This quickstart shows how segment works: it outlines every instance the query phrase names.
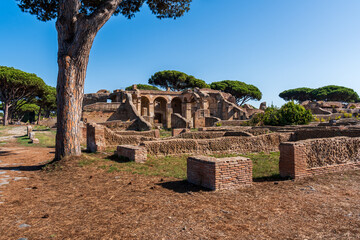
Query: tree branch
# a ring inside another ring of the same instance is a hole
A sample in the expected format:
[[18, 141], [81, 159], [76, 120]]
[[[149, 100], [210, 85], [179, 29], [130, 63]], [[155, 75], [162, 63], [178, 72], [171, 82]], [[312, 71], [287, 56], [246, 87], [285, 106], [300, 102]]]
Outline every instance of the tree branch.
[[110, 18], [114, 13], [119, 5], [123, 0], [107, 0], [100, 5], [88, 18], [88, 19], [90, 26], [94, 26], [95, 28], [95, 32], [99, 31], [102, 27]]

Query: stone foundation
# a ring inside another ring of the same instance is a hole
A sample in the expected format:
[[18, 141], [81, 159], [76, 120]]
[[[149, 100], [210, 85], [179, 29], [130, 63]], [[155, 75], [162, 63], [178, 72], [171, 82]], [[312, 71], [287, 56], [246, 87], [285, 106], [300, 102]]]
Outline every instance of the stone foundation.
[[338, 137], [337, 138], [313, 139], [295, 142], [286, 142], [280, 144], [280, 160], [279, 165], [280, 175], [283, 177], [299, 178], [333, 172], [343, 171], [350, 169], [356, 169], [360, 168], [360, 138]]
[[130, 161], [134, 161], [138, 163], [142, 163], [146, 162], [147, 158], [147, 152], [146, 148], [138, 146], [126, 145], [121, 145], [117, 147], [117, 153], [118, 157], [125, 157], [129, 159]]
[[217, 158], [202, 156], [195, 156], [187, 158], [187, 174], [188, 182], [213, 190], [230, 189], [240, 188], [246, 186], [252, 185], [252, 162], [250, 159], [242, 157], [221, 158]]

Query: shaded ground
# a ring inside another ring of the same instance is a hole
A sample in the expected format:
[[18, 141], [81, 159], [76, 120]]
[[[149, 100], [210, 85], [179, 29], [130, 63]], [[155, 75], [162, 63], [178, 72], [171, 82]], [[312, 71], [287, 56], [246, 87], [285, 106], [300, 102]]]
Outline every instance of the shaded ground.
[[[360, 171], [341, 174], [333, 174], [299, 181], [255, 182], [253, 187], [232, 191], [210, 192], [191, 185], [180, 179], [168, 177], [139, 175], [121, 171], [110, 171], [101, 167], [108, 156], [104, 154], [85, 154], [81, 159], [75, 158], [67, 161], [61, 165], [56, 165], [46, 171], [38, 171], [36, 167], [26, 168], [32, 171], [21, 170], [21, 176], [29, 178], [11, 182], [1, 187], [4, 203], [0, 205], [0, 239], [17, 239], [24, 237], [31, 239], [360, 239]], [[54, 157], [50, 148], [29, 148], [4, 145], [12, 150], [0, 150], [4, 152], [0, 157], [2, 163], [22, 163], [13, 166], [39, 166], [43, 161]], [[0, 167], [0, 171], [10, 171], [6, 169]]]

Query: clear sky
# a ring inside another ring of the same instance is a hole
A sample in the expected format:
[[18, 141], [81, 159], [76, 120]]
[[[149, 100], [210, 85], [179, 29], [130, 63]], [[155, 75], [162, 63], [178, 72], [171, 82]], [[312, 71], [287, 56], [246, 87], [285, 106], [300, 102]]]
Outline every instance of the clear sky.
[[[91, 53], [85, 85], [85, 93], [95, 92], [100, 89], [120, 89], [136, 83], [147, 83], [148, 78], [158, 70], [179, 70], [209, 82], [224, 80], [239, 80], [257, 86], [263, 93], [263, 101], [280, 106], [284, 102], [277, 96], [283, 90], [300, 87], [319, 87], [331, 84], [340, 85], [352, 88], [360, 94], [360, 0], [193, 0], [190, 11], [183, 17], [176, 20], [165, 19], [160, 20], [150, 13], [146, 4], [133, 20], [128, 20], [121, 16], [113, 17], [100, 31], [95, 40]], [[57, 70], [57, 35], [54, 22], [41, 22], [31, 15], [20, 11], [15, 0], [0, 0], [0, 65], [13, 67], [37, 74], [49, 85], [56, 86]], [[261, 102], [250, 102], [258, 107]]]

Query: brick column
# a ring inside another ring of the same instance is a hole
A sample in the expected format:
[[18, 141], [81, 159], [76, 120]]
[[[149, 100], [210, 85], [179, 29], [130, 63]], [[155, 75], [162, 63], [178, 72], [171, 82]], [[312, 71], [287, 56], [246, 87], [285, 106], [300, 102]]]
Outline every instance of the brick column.
[[286, 142], [280, 144], [280, 158], [279, 167], [280, 175], [283, 177], [287, 177], [296, 178], [306, 176], [306, 172], [307, 166], [306, 160], [304, 152], [304, 146], [303, 146], [299, 143]]
[[90, 152], [104, 151], [105, 149], [105, 133], [104, 126], [99, 125], [95, 123], [88, 123], [87, 126], [87, 150]]

